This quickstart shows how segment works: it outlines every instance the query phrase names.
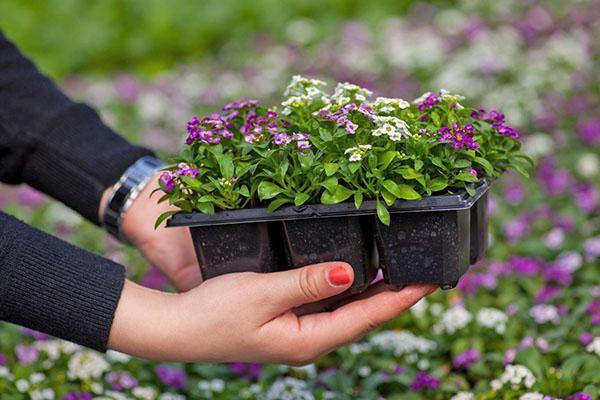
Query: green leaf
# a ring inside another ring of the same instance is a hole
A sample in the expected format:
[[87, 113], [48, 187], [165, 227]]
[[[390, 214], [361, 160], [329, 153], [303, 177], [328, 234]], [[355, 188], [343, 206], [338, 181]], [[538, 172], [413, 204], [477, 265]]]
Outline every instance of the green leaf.
[[265, 200], [270, 199], [282, 193], [283, 189], [277, 185], [271, 182], [264, 181], [259, 184], [258, 189], [258, 195], [260, 200]]
[[491, 163], [485, 159], [481, 157], [475, 156], [474, 161], [482, 167], [485, 171], [488, 176], [492, 176], [494, 173], [494, 169]]
[[401, 175], [404, 179], [417, 179], [422, 177], [422, 174], [418, 172], [414, 169], [409, 167], [404, 167], [399, 171]]
[[269, 203], [267, 210], [268, 212], [272, 212], [278, 209], [284, 205], [290, 203], [290, 199], [286, 198], [278, 198]]
[[433, 157], [431, 160], [434, 165], [445, 170], [447, 169], [446, 164], [445, 166], [443, 162], [440, 158], [436, 157]]
[[338, 184], [338, 179], [333, 177], [331, 177], [322, 182], [320, 185], [326, 188], [328, 191], [333, 192], [334, 192]]
[[351, 162], [348, 167], [351, 172], [352, 173], [354, 174], [360, 168], [361, 164], [360, 162]]
[[183, 175], [179, 177], [188, 187], [197, 187], [201, 186], [201, 182], [197, 179]]
[[409, 186], [405, 184], [398, 184], [391, 180], [385, 180], [382, 185], [391, 193], [399, 199], [414, 200], [420, 199], [421, 197], [414, 189]]
[[378, 159], [380, 167], [385, 170], [395, 158], [399, 152], [395, 151], [387, 151], [379, 154]]
[[384, 225], [389, 226], [390, 224], [390, 216], [389, 212], [385, 206], [378, 200], [377, 201], [377, 214], [379, 219]]
[[359, 209], [363, 202], [363, 194], [360, 192], [355, 192], [354, 195], [354, 200], [355, 206], [358, 210]]
[[325, 172], [327, 177], [328, 176], [329, 177], [333, 175], [337, 172], [339, 168], [339, 164], [335, 163], [325, 163], [324, 166]]
[[353, 191], [339, 184], [334, 191], [324, 191], [321, 197], [321, 203], [330, 205], [333, 204], [337, 204], [344, 201], [353, 195]]
[[320, 129], [319, 132], [320, 136], [322, 140], [327, 142], [332, 140], [333, 138], [331, 134], [328, 130], [324, 129]]
[[461, 172], [461, 173], [455, 176], [455, 179], [462, 181], [475, 183], [479, 181], [477, 177], [469, 172]]
[[212, 203], [207, 202], [203, 202], [201, 203], [197, 203], [196, 205], [196, 209], [201, 212], [207, 214], [211, 215], [215, 213], [214, 204]]
[[396, 197], [391, 193], [387, 190], [383, 189], [381, 192], [381, 194], [386, 204], [389, 206], [393, 205], [396, 200]]
[[177, 213], [179, 211], [171, 210], [161, 214], [156, 220], [154, 228], [157, 229], [161, 224], [164, 221], [168, 218]]
[[300, 193], [295, 196], [294, 203], [297, 206], [299, 206], [305, 203], [310, 198], [309, 194], [305, 193]]
[[543, 359], [542, 355], [538, 349], [534, 347], [529, 347], [519, 352], [515, 359], [516, 363], [523, 365], [531, 370], [538, 380], [544, 377], [545, 363]]
[[428, 183], [427, 187], [433, 192], [435, 192], [440, 191], [444, 189], [448, 186], [448, 182], [445, 179], [441, 178], [435, 178]]
[[471, 161], [466, 159], [458, 159], [460, 160], [456, 160], [453, 164], [453, 167], [457, 169], [461, 169], [466, 168], [471, 166]]
[[422, 168], [424, 164], [422, 160], [420, 159], [416, 159], [414, 162], [414, 167], [416, 171], [420, 171]]
[[224, 177], [228, 179], [232, 177], [234, 173], [234, 166], [232, 158], [232, 156], [228, 154], [221, 154], [218, 159], [220, 171], [223, 177]]

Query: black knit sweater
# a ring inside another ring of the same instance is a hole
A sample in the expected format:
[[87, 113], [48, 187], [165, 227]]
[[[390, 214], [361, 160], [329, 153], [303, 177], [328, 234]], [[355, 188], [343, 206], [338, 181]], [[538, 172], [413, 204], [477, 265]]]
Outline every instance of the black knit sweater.
[[[72, 102], [0, 33], [0, 181], [10, 184], [26, 183], [62, 202], [98, 225], [98, 205], [104, 190], [116, 182], [123, 172], [140, 157], [152, 154], [148, 149], [133, 146], [102, 123], [96, 112], [86, 105]], [[125, 279], [124, 268], [108, 260], [72, 246], [58, 239], [32, 228], [0, 211], [0, 319], [42, 331], [101, 351], [105, 350], [110, 328]]]

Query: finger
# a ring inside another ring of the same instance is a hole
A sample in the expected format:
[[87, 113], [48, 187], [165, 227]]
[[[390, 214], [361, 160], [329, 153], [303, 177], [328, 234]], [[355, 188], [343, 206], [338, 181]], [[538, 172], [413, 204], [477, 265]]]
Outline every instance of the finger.
[[269, 296], [269, 302], [271, 306], [271, 311], [282, 313], [302, 304], [311, 303], [334, 296], [347, 290], [351, 285], [354, 278], [353, 269], [349, 264], [342, 262], [328, 262], [286, 271], [266, 274], [259, 276], [262, 284], [257, 286]]
[[336, 348], [359, 339], [367, 333], [394, 318], [412, 306], [423, 297], [430, 294], [436, 290], [438, 286], [428, 285], [414, 285], [406, 287], [399, 291], [383, 291], [366, 298], [351, 302], [332, 312], [306, 315], [298, 319], [299, 334], [303, 342], [312, 343], [317, 352], [316, 356], [324, 354]]

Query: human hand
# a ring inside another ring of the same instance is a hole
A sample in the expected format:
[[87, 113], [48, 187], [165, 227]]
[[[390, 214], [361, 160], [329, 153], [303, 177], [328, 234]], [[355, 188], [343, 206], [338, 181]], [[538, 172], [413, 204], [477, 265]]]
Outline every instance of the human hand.
[[305, 364], [343, 345], [357, 340], [371, 330], [392, 319], [437, 288], [430, 285], [409, 286], [397, 292], [374, 290], [332, 311], [298, 316], [292, 310], [302, 304], [312, 303], [337, 295], [349, 288], [353, 279], [353, 270], [347, 263], [329, 262], [287, 271], [266, 274], [248, 273], [227, 274], [206, 281], [196, 288], [182, 294], [162, 293], [127, 282], [116, 312], [109, 340], [109, 347], [138, 357], [168, 361], [195, 362], [262, 362], [298, 365]]
[[[154, 227], [156, 219], [164, 212], [176, 209], [166, 203], [157, 204], [158, 195], [150, 197], [154, 189], [158, 188], [158, 174], [149, 181], [149, 182], [134, 201], [123, 217], [121, 228], [124, 235], [140, 252], [149, 262], [163, 272], [175, 287], [180, 291], [186, 291], [199, 285], [202, 281], [199, 267], [196, 258], [190, 234], [188, 229], [167, 229], [164, 221], [156, 230]], [[99, 210], [103, 210], [110, 193], [111, 187], [105, 191]]]

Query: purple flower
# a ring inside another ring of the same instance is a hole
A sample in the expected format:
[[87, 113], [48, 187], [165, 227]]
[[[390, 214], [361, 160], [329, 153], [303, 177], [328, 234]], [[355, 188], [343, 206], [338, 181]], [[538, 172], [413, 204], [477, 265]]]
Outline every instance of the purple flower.
[[600, 203], [600, 193], [594, 185], [590, 184], [580, 184], [575, 187], [573, 194], [575, 198], [577, 204], [581, 211], [588, 214], [592, 212], [597, 209]]
[[168, 281], [164, 274], [157, 268], [153, 266], [148, 269], [148, 270], [144, 276], [138, 282], [143, 286], [153, 289], [160, 290], [164, 289], [168, 285]]
[[170, 192], [168, 191], [172, 191], [175, 188], [176, 184], [174, 179], [170, 172], [166, 171], [161, 174], [159, 178], [159, 182], [164, 186], [165, 191]]
[[562, 289], [556, 286], [543, 286], [538, 292], [535, 297], [535, 302], [538, 303], [545, 303], [554, 298], [560, 295], [562, 291]]
[[177, 170], [172, 174], [175, 176], [187, 176], [191, 178], [196, 178], [199, 173], [199, 169], [194, 167], [191, 167], [187, 164], [182, 162], [178, 164], [178, 170]]
[[230, 130], [233, 126], [227, 117], [216, 113], [214, 113], [209, 116], [205, 117], [201, 120], [194, 116], [188, 123], [187, 126], [188, 136], [184, 144], [190, 145], [199, 142], [212, 145], [220, 143], [221, 138], [230, 139], [234, 136]]
[[507, 202], [512, 205], [516, 205], [522, 202], [525, 196], [525, 190], [522, 184], [518, 181], [514, 181], [504, 189], [504, 197]]
[[555, 196], [562, 194], [571, 186], [573, 179], [570, 173], [565, 169], [558, 168], [556, 160], [554, 157], [545, 157], [539, 164], [537, 178], [542, 184], [545, 191], [548, 195]]
[[30, 207], [36, 207], [40, 206], [45, 203], [48, 199], [46, 195], [28, 186], [25, 186], [18, 192], [17, 199], [20, 205]]
[[464, 352], [459, 354], [453, 358], [453, 366], [458, 369], [460, 368], [464, 369], [468, 369], [473, 363], [477, 362], [480, 358], [480, 354], [475, 348], [470, 348]]
[[116, 81], [115, 88], [118, 96], [122, 101], [127, 102], [134, 102], [138, 98], [140, 91], [140, 86], [137, 80], [134, 76], [126, 75], [121, 77]]
[[563, 268], [559, 265], [553, 266], [544, 270], [544, 277], [547, 282], [553, 282], [558, 283], [564, 285], [569, 285], [572, 281], [572, 276], [571, 272]]
[[516, 275], [531, 276], [535, 275], [539, 272], [541, 268], [542, 261], [534, 258], [517, 256], [512, 256], [509, 260], [509, 264], [513, 273], [518, 274]]
[[434, 94], [430, 92], [425, 98], [424, 100], [418, 103], [417, 107], [419, 111], [424, 111], [422, 110], [427, 109], [431, 108], [440, 102], [439, 98]]
[[255, 363], [242, 363], [236, 362], [238, 363], [232, 363], [228, 364], [230, 370], [242, 378], [252, 380], [256, 380], [261, 377], [262, 369], [262, 365]]
[[184, 386], [187, 379], [187, 374], [180, 368], [162, 365], [160, 365], [155, 367], [155, 372], [160, 380], [163, 384], [171, 387], [177, 390], [181, 390]]
[[577, 392], [579, 393], [575, 393], [566, 397], [565, 400], [591, 400], [591, 395], [583, 392]]
[[114, 371], [109, 373], [106, 377], [106, 381], [110, 384], [113, 390], [121, 391], [125, 389], [131, 389], [137, 386], [138, 382], [129, 372], [125, 371]]
[[475, 119], [482, 120], [488, 122], [491, 126], [495, 128], [497, 132], [501, 135], [511, 137], [515, 139], [519, 139], [520, 135], [515, 129], [505, 124], [505, 116], [497, 111], [498, 110], [493, 109], [488, 112], [482, 109], [480, 109], [471, 113], [471, 117]]
[[468, 124], [461, 128], [458, 124], [454, 122], [451, 127], [445, 126], [439, 129], [438, 132], [440, 134], [439, 141], [450, 142], [455, 149], [459, 150], [465, 147], [470, 150], [475, 150], [480, 146], [473, 140], [474, 130], [473, 125]]
[[255, 100], [245, 100], [241, 101], [235, 101], [230, 103], [223, 107], [222, 111], [239, 110], [240, 110], [248, 108], [255, 108], [259, 105], [259, 101]]
[[29, 328], [24, 327], [21, 329], [21, 333], [26, 336], [34, 338], [35, 340], [42, 341], [48, 340], [50, 337], [48, 334], [34, 330]]
[[585, 308], [585, 312], [590, 314], [591, 316], [591, 321], [593, 325], [596, 325], [600, 324], [600, 299], [597, 299], [593, 301]]
[[506, 365], [513, 363], [515, 359], [517, 354], [517, 350], [514, 348], [511, 348], [507, 349], [503, 357], [503, 364]]
[[63, 400], [91, 400], [93, 399], [93, 395], [91, 393], [87, 392], [70, 392], [63, 396]]
[[470, 173], [476, 177], [478, 176], [478, 175], [477, 171], [473, 168], [469, 168], [468, 172], [469, 170], [469, 174]]
[[353, 111], [360, 113], [370, 119], [374, 119], [373, 109], [365, 104], [360, 104], [358, 107], [355, 103], [351, 103], [340, 108], [333, 113], [326, 109], [322, 109], [312, 114], [315, 116], [334, 122], [337, 127], [344, 128], [349, 134], [355, 134], [358, 125], [349, 119], [350, 112]]
[[588, 332], [584, 332], [580, 335], [579, 340], [581, 345], [586, 346], [590, 344], [594, 339], [594, 336]]
[[428, 374], [424, 371], [419, 371], [412, 382], [410, 386], [411, 389], [417, 391], [430, 388], [431, 389], [435, 389], [439, 388], [440, 384], [440, 380], [433, 376]]
[[6, 366], [7, 362], [7, 358], [5, 354], [4, 353], [0, 353], [0, 366]]
[[492, 273], [487, 272], [487, 273], [476, 274], [472, 273], [467, 274], [460, 280], [458, 284], [458, 288], [465, 293], [471, 295], [471, 296], [475, 295], [480, 287], [484, 287], [488, 289], [493, 289], [497, 287], [497, 280], [496, 276]]
[[585, 241], [584, 246], [584, 251], [586, 260], [591, 262], [600, 257], [600, 236], [596, 236]]
[[593, 146], [600, 143], [600, 117], [595, 116], [580, 122], [577, 126], [577, 131], [579, 136], [582, 141], [588, 145]]
[[39, 357], [39, 353], [37, 349], [33, 346], [26, 345], [20, 344], [15, 347], [15, 352], [17, 359], [20, 364], [25, 365], [31, 364], [37, 361]]

